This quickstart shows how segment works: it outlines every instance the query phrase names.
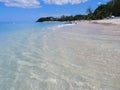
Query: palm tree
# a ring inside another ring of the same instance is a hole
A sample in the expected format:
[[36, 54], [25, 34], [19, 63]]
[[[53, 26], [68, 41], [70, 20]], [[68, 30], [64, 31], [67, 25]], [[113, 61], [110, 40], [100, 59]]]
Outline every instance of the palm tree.
[[87, 13], [90, 14], [92, 14], [93, 11], [92, 11], [91, 7], [88, 7], [87, 9]]
[[88, 7], [87, 12], [88, 13], [87, 18], [89, 20], [91, 20], [93, 16], [93, 12], [91, 8], [92, 7]]

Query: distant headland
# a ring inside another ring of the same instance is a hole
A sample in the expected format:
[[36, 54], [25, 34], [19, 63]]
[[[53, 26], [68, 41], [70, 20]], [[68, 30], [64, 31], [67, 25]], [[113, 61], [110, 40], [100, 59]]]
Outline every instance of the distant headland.
[[90, 8], [92, 7], [90, 7], [86, 10], [88, 14], [86, 15], [81, 15], [81, 14], [73, 16], [66, 16], [64, 15], [60, 17], [43, 17], [39, 18], [36, 22], [40, 22], [51, 21], [62, 21], [60, 22], [64, 21], [68, 21], [83, 20], [95, 20], [102, 19], [107, 18], [105, 19], [113, 18], [117, 16], [120, 16], [120, 0], [112, 0], [110, 1], [106, 4], [102, 4], [97, 7], [94, 11]]

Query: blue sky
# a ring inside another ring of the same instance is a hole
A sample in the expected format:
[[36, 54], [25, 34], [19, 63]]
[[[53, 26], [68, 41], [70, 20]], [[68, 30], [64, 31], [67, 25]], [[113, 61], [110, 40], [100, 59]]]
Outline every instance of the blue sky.
[[0, 22], [5, 21], [9, 22], [20, 21], [36, 21], [39, 17], [52, 16], [70, 15], [81, 14], [86, 14], [86, 10], [89, 6], [90, 7], [94, 10], [99, 4], [103, 4], [109, 1], [110, 0], [0, 0]]

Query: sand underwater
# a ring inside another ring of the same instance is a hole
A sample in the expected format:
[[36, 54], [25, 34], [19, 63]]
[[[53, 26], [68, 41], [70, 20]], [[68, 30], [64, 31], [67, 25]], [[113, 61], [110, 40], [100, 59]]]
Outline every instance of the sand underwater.
[[2, 24], [0, 27], [0, 90], [120, 90], [120, 29], [119, 25], [102, 25], [98, 24], [80, 23], [75, 25], [71, 25], [47, 24], [41, 24], [14, 24], [11, 28], [11, 24], [7, 24], [7, 26]]

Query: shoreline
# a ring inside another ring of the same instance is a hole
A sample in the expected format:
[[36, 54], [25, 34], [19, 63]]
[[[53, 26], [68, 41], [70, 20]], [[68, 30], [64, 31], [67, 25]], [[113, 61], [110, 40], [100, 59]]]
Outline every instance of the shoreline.
[[66, 24], [66, 23], [62, 25], [58, 25], [58, 29], [66, 27], [70, 28], [69, 27], [73, 28], [72, 27], [76, 28], [76, 26], [80, 28], [80, 25], [87, 26], [91, 26], [95, 25], [99, 26], [103, 25], [101, 26], [105, 25], [103, 26], [115, 27], [119, 27], [120, 23], [120, 19], [111, 19], [107, 20], [106, 19], [102, 20], [92, 20], [88, 21], [88, 20], [74, 21], [71, 23]]
[[[91, 23], [96, 24], [109, 25], [120, 25], [120, 18], [113, 18], [115, 19], [110, 18], [112, 19], [108, 19], [94, 20], [82, 20], [70, 21], [66, 21], [62, 22], [64, 25], [73, 25], [81, 23]], [[60, 22], [62, 21], [45, 21], [48, 22]]]

